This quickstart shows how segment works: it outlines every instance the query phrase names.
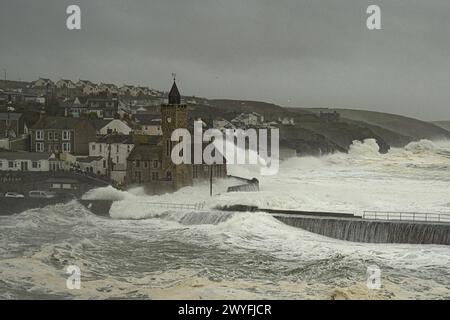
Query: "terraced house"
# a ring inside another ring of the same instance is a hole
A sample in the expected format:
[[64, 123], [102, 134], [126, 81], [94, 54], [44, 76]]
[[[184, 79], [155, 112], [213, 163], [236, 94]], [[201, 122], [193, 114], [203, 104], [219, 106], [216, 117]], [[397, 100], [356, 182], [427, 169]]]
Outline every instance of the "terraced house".
[[96, 130], [89, 120], [82, 118], [52, 117], [46, 116], [40, 119], [36, 124], [31, 127], [30, 132], [31, 137], [30, 142], [31, 151], [36, 152], [46, 152], [58, 154], [63, 153], [70, 153], [76, 155], [89, 155], [89, 142], [95, 140], [96, 134]]

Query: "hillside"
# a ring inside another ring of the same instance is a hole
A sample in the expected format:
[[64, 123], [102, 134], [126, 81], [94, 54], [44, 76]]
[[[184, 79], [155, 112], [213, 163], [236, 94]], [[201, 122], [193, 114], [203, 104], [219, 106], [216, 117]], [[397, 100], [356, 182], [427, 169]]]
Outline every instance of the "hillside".
[[266, 121], [272, 121], [287, 117], [294, 119], [295, 125], [280, 125], [280, 139], [283, 145], [296, 149], [299, 154], [318, 154], [339, 151], [347, 151], [354, 140], [363, 140], [367, 138], [374, 138], [379, 142], [381, 152], [388, 152], [390, 145], [379, 132], [391, 138], [391, 140], [399, 144], [404, 141], [408, 142], [413, 139], [406, 139], [397, 133], [382, 129], [375, 126], [370, 126], [362, 122], [347, 123], [343, 121], [335, 123], [325, 121], [309, 110], [299, 109], [293, 110], [269, 103], [253, 101], [231, 100], [208, 100], [206, 104], [191, 106], [189, 111], [192, 118], [201, 117], [209, 123], [211, 119], [221, 117], [230, 120], [234, 118], [237, 114], [244, 112], [257, 112], [263, 115]]
[[440, 127], [448, 131], [450, 131], [450, 121], [435, 121], [431, 122], [431, 123]]
[[307, 110], [315, 112], [326, 111], [336, 111], [340, 113], [343, 118], [356, 121], [360, 121], [389, 130], [389, 131], [397, 133], [407, 137], [411, 137], [414, 139], [450, 139], [450, 132], [435, 124], [404, 116], [386, 113], [370, 111], [346, 109], [310, 108], [306, 109]]

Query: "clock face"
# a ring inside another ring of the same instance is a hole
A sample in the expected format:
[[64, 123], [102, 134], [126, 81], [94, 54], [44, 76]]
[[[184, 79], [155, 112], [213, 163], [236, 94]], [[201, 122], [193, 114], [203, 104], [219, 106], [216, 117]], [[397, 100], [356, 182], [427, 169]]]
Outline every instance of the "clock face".
[[168, 123], [171, 123], [171, 117], [168, 117], [167, 120]]

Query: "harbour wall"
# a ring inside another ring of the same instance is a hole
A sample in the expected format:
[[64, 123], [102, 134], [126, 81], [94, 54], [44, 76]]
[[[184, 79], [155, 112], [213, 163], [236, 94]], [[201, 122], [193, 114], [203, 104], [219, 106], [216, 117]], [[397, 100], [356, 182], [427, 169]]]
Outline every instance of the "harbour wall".
[[356, 242], [375, 243], [398, 243], [421, 244], [429, 244], [450, 245], [450, 224], [447, 223], [423, 222], [369, 220], [357, 218], [327, 217], [287, 214], [272, 214], [275, 218], [284, 223], [291, 226], [300, 228], [314, 233], [337, 239]]

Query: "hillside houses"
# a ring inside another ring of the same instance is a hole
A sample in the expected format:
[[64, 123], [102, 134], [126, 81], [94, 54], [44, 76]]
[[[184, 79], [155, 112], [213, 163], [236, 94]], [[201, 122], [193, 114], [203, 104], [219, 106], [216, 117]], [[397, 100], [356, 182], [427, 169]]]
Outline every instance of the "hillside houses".
[[89, 83], [84, 85], [81, 87], [83, 95], [95, 95], [99, 93], [100, 91], [97, 85], [96, 85], [92, 83]]
[[62, 79], [56, 82], [56, 87], [59, 89], [76, 89], [77, 87], [75, 83], [70, 80], [64, 79]]
[[233, 119], [232, 118], [231, 123], [235, 125], [237, 127], [247, 127], [256, 126], [263, 123], [264, 121], [264, 117], [256, 112], [251, 112], [253, 113], [242, 113], [238, 115]]
[[51, 87], [55, 86], [54, 82], [50, 79], [46, 78], [40, 78], [37, 80], [32, 82], [31, 85], [32, 88], [44, 88]]
[[118, 98], [88, 98], [86, 102], [86, 110], [87, 114], [92, 115], [100, 119], [113, 119], [118, 112]]
[[119, 92], [119, 90], [117, 86], [113, 84], [110, 84], [103, 83], [99, 84], [97, 89], [99, 93], [105, 93], [108, 95], [117, 95]]
[[[222, 164], [211, 166], [206, 164], [194, 165], [175, 165], [170, 156], [173, 145], [171, 141], [171, 133], [178, 128], [192, 129], [187, 106], [183, 102], [175, 83], [168, 94], [145, 87], [127, 85], [120, 87], [110, 83], [97, 84], [87, 80], [59, 79], [55, 84], [49, 79], [40, 78], [25, 89], [21, 99], [28, 89], [43, 88], [45, 104], [17, 112], [0, 113], [0, 133], [7, 137], [25, 136], [22, 149], [27, 151], [20, 153], [18, 148], [10, 143], [0, 143], [0, 148], [10, 149], [1, 164], [8, 171], [63, 171], [81, 174], [110, 183], [122, 185], [147, 184], [146, 190], [161, 191], [172, 191], [182, 187], [192, 185], [194, 181], [210, 178], [210, 171], [215, 179], [226, 176], [226, 166]], [[11, 102], [11, 107], [24, 107], [6, 97], [5, 104]], [[30, 126], [26, 124], [25, 119], [29, 120]]]

